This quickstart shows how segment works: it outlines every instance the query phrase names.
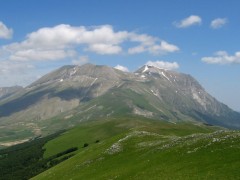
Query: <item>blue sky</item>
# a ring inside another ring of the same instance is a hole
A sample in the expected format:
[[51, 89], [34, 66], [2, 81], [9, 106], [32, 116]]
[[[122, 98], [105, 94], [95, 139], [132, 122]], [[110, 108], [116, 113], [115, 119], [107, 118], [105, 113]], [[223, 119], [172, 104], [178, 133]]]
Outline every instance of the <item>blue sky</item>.
[[236, 0], [229, 1], [225, 0], [168, 0], [164, 1], [154, 0], [87, 0], [83, 1], [71, 0], [36, 0], [32, 1], [26, 0], [2, 0], [0, 9], [0, 86], [27, 85], [46, 73], [63, 65], [70, 64], [82, 64], [87, 62], [112, 66], [117, 66], [125, 70], [133, 71], [150, 61], [161, 67], [175, 70], [189, 74], [196, 78], [209, 93], [235, 110], [240, 111], [240, 43], [240, 1]]

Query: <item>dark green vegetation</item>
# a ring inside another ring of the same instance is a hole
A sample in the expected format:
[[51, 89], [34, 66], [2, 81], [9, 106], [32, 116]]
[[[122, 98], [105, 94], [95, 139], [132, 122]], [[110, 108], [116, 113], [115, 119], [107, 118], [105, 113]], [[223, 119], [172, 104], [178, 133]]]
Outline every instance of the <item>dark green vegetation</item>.
[[56, 138], [61, 132], [49, 136], [33, 140], [32, 141], [17, 145], [6, 149], [0, 150], [0, 179], [2, 180], [9, 179], [13, 180], [28, 179], [67, 159], [73, 155], [72, 153], [78, 149], [76, 148], [70, 148], [64, 151], [58, 153], [48, 158], [43, 159], [43, 155], [45, 151], [43, 147], [45, 143], [52, 139]]

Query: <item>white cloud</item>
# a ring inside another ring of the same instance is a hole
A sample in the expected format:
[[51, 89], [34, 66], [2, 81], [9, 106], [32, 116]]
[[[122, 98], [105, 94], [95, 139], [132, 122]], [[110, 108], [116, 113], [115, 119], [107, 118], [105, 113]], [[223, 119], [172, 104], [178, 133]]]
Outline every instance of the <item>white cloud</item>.
[[13, 54], [9, 56], [9, 60], [18, 61], [30, 61], [28, 60], [34, 61], [32, 60], [38, 61], [55, 60], [59, 60], [63, 59], [67, 57], [74, 57], [76, 53], [75, 51], [71, 50], [64, 50], [60, 49], [52, 50], [47, 50], [41, 49], [43, 50], [33, 49], [27, 49], [25, 50], [21, 50], [17, 51]]
[[66, 58], [72, 58], [73, 54], [68, 52], [74, 52], [76, 48], [80, 46], [82, 48], [86, 51], [90, 51], [99, 54], [103, 55], [118, 54], [124, 51], [121, 43], [130, 42], [135, 42], [139, 44], [135, 47], [129, 47], [128, 52], [129, 54], [133, 54], [146, 52], [154, 54], [159, 54], [173, 52], [179, 50], [177, 46], [170, 44], [165, 41], [162, 41], [155, 37], [144, 34], [138, 34], [133, 32], [123, 31], [114, 31], [113, 27], [109, 25], [105, 25], [93, 27], [88, 28], [83, 26], [76, 27], [64, 24], [62, 24], [52, 27], [48, 27], [42, 28], [38, 30], [27, 35], [25, 41], [13, 43], [2, 47], [1, 50], [7, 52], [10, 60], [33, 61], [56, 60], [60, 60]]
[[148, 61], [146, 64], [146, 65], [153, 66], [157, 67], [161, 69], [174, 70], [178, 69], [179, 67], [178, 63], [176, 62], [159, 61]]
[[36, 44], [37, 43], [44, 46], [51, 46], [64, 47], [71, 44], [85, 44], [89, 45], [96, 44], [112, 44], [110, 45], [118, 44], [122, 42], [127, 38], [128, 34], [128, 32], [124, 31], [114, 32], [113, 27], [109, 25], [105, 25], [87, 28], [83, 26], [76, 27], [65, 24], [62, 24], [57, 26], [48, 28], [42, 28], [37, 31], [32, 33], [27, 36], [29, 41], [25, 43], [32, 45], [30, 44], [32, 43]]
[[128, 51], [129, 54], [136, 54], [140, 53], [147, 52], [151, 54], [162, 54], [174, 52], [179, 50], [179, 49], [176, 45], [170, 44], [168, 42], [161, 40], [157, 39], [159, 38], [154, 37], [144, 34], [139, 34], [141, 35], [134, 33], [130, 33], [130, 41], [134, 42], [138, 42], [141, 44], [134, 47], [129, 48]]
[[113, 68], [120, 70], [124, 72], [129, 72], [128, 68], [120, 65], [118, 65]]
[[179, 22], [174, 22], [174, 25], [178, 28], [185, 28], [195, 25], [200, 25], [202, 21], [201, 17], [196, 15], [192, 15], [184, 19]]
[[136, 54], [148, 51], [151, 54], [163, 54], [175, 52], [181, 50], [175, 45], [167, 43], [169, 42], [164, 41], [160, 41], [159, 45], [158, 43], [157, 45], [157, 41], [150, 44], [147, 44], [147, 45], [143, 42], [141, 45], [133, 47], [128, 49], [128, 53], [131, 54]]
[[1, 38], [4, 39], [11, 39], [13, 34], [13, 30], [12, 29], [7, 27], [4, 23], [0, 21], [0, 40]]
[[212, 21], [210, 25], [211, 28], [216, 29], [220, 28], [226, 24], [227, 23], [227, 19], [225, 18], [219, 18], [212, 20]]
[[138, 42], [145, 46], [150, 46], [155, 44], [155, 43], [158, 39], [158, 38], [150, 36], [146, 34], [139, 34], [133, 33], [129, 33], [129, 35], [130, 41], [134, 42]]
[[[72, 48], [73, 49], [78, 45], [83, 45], [87, 46], [86, 50], [92, 51], [99, 54], [116, 54], [121, 52], [121, 48], [117, 45], [121, 43], [128, 37], [128, 33], [125, 31], [114, 32], [113, 28], [109, 25], [105, 25], [87, 29], [87, 28], [83, 26], [77, 27], [69, 26], [71, 25], [62, 24], [57, 26], [53, 27], [42, 28], [35, 32], [28, 34], [25, 41], [18, 43], [13, 43], [4, 47], [5, 51], [11, 52], [13, 57], [20, 55], [26, 54], [26, 57], [22, 59], [39, 60], [39, 58], [33, 58], [35, 52], [37, 57], [39, 54], [39, 52], [44, 53], [45, 55], [42, 60], [54, 60], [53, 56], [57, 57], [55, 59], [68, 57], [68, 53], [66, 53], [66, 49]], [[31, 53], [31, 57], [28, 58], [29, 53]]]
[[92, 44], [92, 46], [91, 44], [87, 50], [94, 52], [98, 54], [103, 54], [101, 55], [110, 54], [119, 54], [122, 50], [123, 49], [119, 46], [110, 44]]
[[87, 56], [81, 56], [77, 59], [72, 60], [72, 64], [75, 65], [81, 65], [85, 64], [89, 62], [89, 57]]
[[149, 51], [154, 54], [164, 54], [166, 53], [178, 51], [179, 49], [178, 47], [172, 44], [170, 44], [165, 41], [160, 41], [162, 42], [158, 45], [154, 45], [149, 47]]
[[240, 51], [236, 52], [234, 55], [230, 55], [225, 51], [219, 51], [215, 53], [214, 56], [210, 57], [204, 57], [201, 59], [202, 61], [207, 63], [210, 64], [240, 64]]
[[129, 48], [128, 51], [129, 54], [138, 54], [146, 51], [147, 49], [142, 45], [138, 45], [140, 46], [136, 46], [132, 48]]

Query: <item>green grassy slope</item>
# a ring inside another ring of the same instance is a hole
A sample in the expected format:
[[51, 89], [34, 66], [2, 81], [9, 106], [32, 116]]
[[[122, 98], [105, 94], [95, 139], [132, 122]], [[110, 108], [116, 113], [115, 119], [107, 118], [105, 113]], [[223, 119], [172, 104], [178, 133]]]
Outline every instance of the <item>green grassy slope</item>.
[[[181, 123], [175, 124], [133, 117], [135, 118], [128, 118], [114, 119], [103, 121], [93, 122], [71, 130], [56, 139], [49, 141], [45, 146], [46, 149], [44, 157], [48, 157], [74, 146], [80, 147], [76, 155], [56, 166], [35, 177], [34, 179], [160, 179], [237, 179], [240, 175], [239, 171], [240, 163], [238, 157], [240, 157], [240, 133], [237, 131], [218, 131], [214, 132], [217, 128]], [[83, 143], [89, 143], [88, 147], [82, 148]], [[101, 141], [95, 144], [95, 140]]]
[[164, 135], [182, 136], [194, 133], [199, 132], [205, 133], [213, 131], [214, 128], [207, 127], [203, 126], [204, 127], [194, 125], [187, 123], [182, 123], [174, 124], [166, 122], [148, 119], [143, 117], [137, 116], [130, 117], [121, 117], [109, 118], [105, 120], [103, 119], [96, 121], [81, 123], [81, 125], [65, 133], [59, 137], [47, 143], [44, 148], [46, 149], [44, 156], [46, 158], [72, 147], [78, 147], [80, 152], [85, 142], [86, 143], [95, 145], [96, 140], [103, 141], [122, 133], [126, 133], [133, 130], [144, 130], [158, 133]]

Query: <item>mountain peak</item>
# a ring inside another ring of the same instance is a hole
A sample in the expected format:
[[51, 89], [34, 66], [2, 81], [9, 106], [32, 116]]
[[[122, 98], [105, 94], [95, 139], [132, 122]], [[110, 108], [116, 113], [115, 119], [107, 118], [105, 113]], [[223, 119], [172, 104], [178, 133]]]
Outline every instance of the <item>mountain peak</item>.
[[100, 65], [96, 65], [88, 63], [80, 66], [78, 65], [69, 65], [63, 66], [60, 68], [54, 71], [47, 74], [29, 86], [30, 87], [37, 86], [45, 84], [60, 83], [62, 83], [66, 81], [78, 82], [84, 79], [103, 79], [111, 81], [118, 81], [118, 79], [122, 77], [120, 76], [125, 76], [123, 72], [119, 71], [114, 68], [108, 66]]
[[158, 66], [149, 65], [145, 65], [143, 66], [135, 72], [138, 73], [150, 73], [148, 72], [152, 73], [150, 72], [155, 73], [157, 73], [158, 71], [158, 73], [163, 71], [163, 72], [167, 71], [171, 71], [170, 70], [162, 68], [156, 67]]
[[171, 81], [176, 81], [177, 78], [181, 78], [183, 76], [187, 76], [186, 74], [175, 72], [177, 71], [172, 71], [167, 69], [161, 68], [155, 66], [149, 65], [145, 65], [139, 69], [136, 72], [135, 70], [135, 74], [139, 74], [143, 77], [146, 77], [159, 76], [171, 83]]

